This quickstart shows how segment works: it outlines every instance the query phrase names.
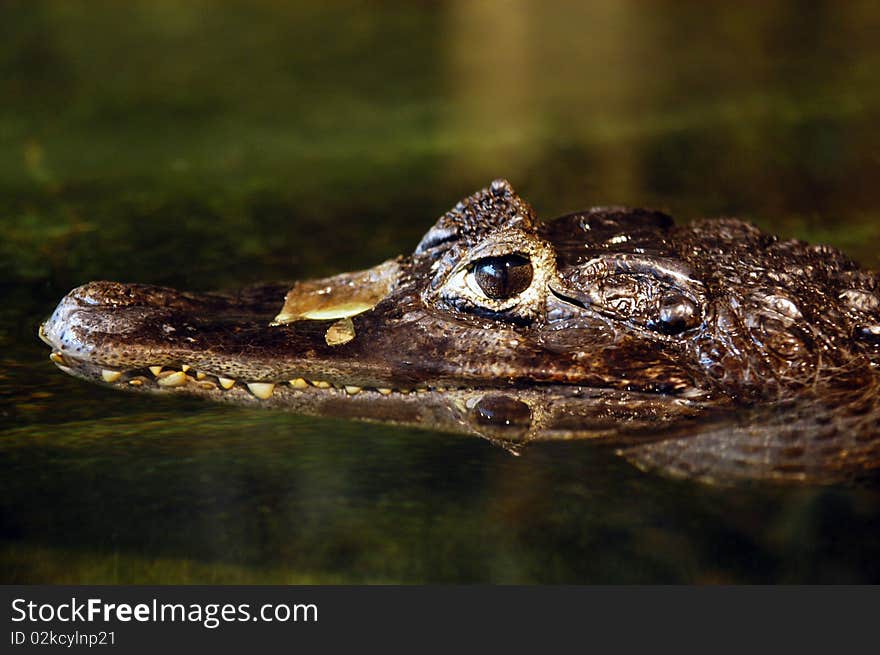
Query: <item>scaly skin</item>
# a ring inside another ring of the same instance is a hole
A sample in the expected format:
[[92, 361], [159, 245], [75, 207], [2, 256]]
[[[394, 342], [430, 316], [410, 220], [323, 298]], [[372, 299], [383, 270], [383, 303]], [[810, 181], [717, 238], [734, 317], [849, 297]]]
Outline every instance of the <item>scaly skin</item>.
[[58, 366], [72, 375], [131, 390], [192, 394], [239, 404], [254, 404], [306, 413], [391, 422], [483, 436], [513, 449], [538, 440], [589, 438], [616, 448], [639, 466], [707, 481], [766, 479], [835, 482], [864, 474], [880, 465], [878, 366], [880, 359], [880, 299], [877, 274], [863, 270], [836, 249], [777, 239], [738, 219], [714, 219], [678, 227], [663, 213], [629, 208], [595, 208], [542, 223], [506, 181], [499, 180], [450, 209], [429, 231], [413, 253], [363, 271], [299, 283], [264, 285], [235, 293], [195, 294], [146, 285], [94, 282], [70, 291], [39, 331]]

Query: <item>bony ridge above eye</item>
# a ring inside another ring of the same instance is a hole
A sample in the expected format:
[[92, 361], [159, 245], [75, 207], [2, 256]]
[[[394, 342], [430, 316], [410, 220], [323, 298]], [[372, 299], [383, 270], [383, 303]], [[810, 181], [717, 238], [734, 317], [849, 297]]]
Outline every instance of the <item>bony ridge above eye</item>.
[[474, 261], [470, 267], [469, 276], [479, 291], [487, 297], [496, 300], [508, 299], [525, 291], [531, 285], [534, 273], [530, 259], [520, 254], [509, 254], [498, 256], [486, 257]]

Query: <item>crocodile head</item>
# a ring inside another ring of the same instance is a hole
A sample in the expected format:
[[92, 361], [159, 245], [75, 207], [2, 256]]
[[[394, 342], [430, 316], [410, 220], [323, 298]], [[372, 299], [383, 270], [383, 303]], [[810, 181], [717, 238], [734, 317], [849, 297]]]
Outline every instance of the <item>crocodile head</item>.
[[[856, 461], [856, 468], [873, 468], [877, 459], [876, 365], [880, 360], [880, 301], [877, 278], [832, 248], [780, 240], [734, 218], [707, 220], [680, 227], [660, 212], [616, 207], [591, 209], [542, 223], [506, 181], [499, 180], [456, 205], [436, 222], [412, 253], [367, 270], [293, 284], [262, 285], [233, 293], [188, 293], [149, 285], [93, 282], [69, 292], [39, 332], [52, 349], [51, 359], [66, 373], [131, 390], [194, 394], [229, 402], [287, 408], [305, 413], [379, 420], [478, 434], [507, 445], [547, 439], [593, 438], [612, 443], [641, 464], [713, 479], [731, 476], [816, 478]], [[825, 458], [817, 460], [813, 437], [824, 434], [834, 427]]]

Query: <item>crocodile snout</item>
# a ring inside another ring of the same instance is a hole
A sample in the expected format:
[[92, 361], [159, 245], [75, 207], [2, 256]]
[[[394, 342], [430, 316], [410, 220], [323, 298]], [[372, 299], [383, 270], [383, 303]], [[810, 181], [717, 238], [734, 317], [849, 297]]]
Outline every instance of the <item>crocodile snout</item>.
[[119, 337], [139, 331], [146, 324], [160, 319], [163, 313], [190, 304], [179, 292], [158, 287], [102, 281], [88, 283], [69, 292], [59, 303], [48, 320], [39, 327], [39, 337], [56, 351], [69, 358], [95, 360], [100, 352], [102, 342], [111, 336], [118, 345]]

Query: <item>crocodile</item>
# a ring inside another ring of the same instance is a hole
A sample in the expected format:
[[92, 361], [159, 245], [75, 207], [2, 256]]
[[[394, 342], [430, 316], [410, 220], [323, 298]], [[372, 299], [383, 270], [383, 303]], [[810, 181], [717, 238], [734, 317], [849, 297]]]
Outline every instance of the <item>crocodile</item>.
[[386, 422], [484, 437], [517, 453], [532, 442], [584, 439], [609, 447], [643, 469], [715, 483], [758, 480], [834, 483], [870, 477], [880, 463], [878, 368], [880, 361], [880, 278], [832, 247], [782, 239], [735, 218], [702, 219], [682, 226], [657, 210], [599, 206], [542, 222], [506, 180], [496, 180], [439, 217], [411, 254], [390, 259], [370, 269], [299, 282], [255, 285], [235, 292], [191, 293], [152, 285], [97, 281], [76, 288], [64, 297], [38, 333], [52, 349], [50, 359], [65, 373], [122, 389], [192, 395], [231, 403], [286, 409], [305, 414]]

